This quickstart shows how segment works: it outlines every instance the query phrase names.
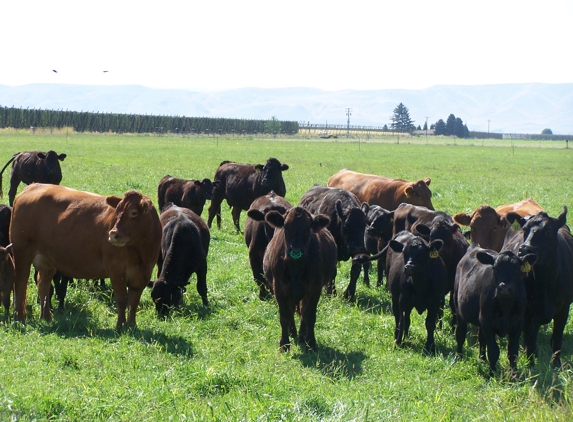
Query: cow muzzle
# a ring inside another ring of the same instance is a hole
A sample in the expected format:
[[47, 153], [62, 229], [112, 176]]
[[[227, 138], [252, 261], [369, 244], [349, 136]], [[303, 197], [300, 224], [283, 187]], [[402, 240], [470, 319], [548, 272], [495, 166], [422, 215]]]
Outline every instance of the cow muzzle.
[[129, 239], [127, 239], [121, 236], [120, 235], [118, 231], [114, 229], [112, 229], [109, 233], [108, 241], [115, 246], [120, 247], [121, 247], [125, 246]]

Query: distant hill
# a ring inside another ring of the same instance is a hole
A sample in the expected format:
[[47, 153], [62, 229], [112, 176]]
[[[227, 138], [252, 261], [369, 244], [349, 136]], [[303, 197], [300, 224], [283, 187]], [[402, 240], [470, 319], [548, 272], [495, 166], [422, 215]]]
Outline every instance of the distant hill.
[[573, 84], [542, 84], [532, 83], [471, 86], [442, 85], [418, 90], [356, 90], [326, 91], [310, 88], [285, 88], [277, 89], [247, 88], [221, 91], [201, 92], [179, 89], [155, 89], [137, 85], [115, 86], [68, 85], [60, 84], [36, 84], [17, 86], [0, 85], [0, 106], [82, 111], [190, 116], [195, 117], [221, 117], [255, 119], [268, 119], [275, 115], [279, 120], [290, 120], [314, 123], [346, 124], [345, 108], [352, 108], [351, 125], [378, 126], [389, 124], [394, 108], [401, 102], [407, 107], [416, 125], [423, 125], [428, 115], [428, 124], [434, 123], [440, 118], [445, 121], [451, 113], [463, 120], [470, 130], [485, 131], [489, 128], [491, 132], [539, 134], [545, 128], [551, 128], [554, 134], [573, 134]]

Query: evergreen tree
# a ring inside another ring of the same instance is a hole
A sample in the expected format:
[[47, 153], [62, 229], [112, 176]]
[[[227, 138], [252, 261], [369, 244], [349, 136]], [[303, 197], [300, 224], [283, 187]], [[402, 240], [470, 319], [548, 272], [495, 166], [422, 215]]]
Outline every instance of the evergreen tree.
[[410, 117], [408, 108], [401, 103], [393, 110], [394, 115], [391, 118], [391, 130], [399, 132], [412, 132], [415, 126], [413, 125], [414, 121]]
[[459, 138], [465, 138], [464, 125], [462, 119], [458, 117], [455, 121], [455, 130], [454, 135], [458, 137]]
[[551, 129], [550, 128], [546, 128], [542, 130], [541, 134], [546, 135], [552, 135], [553, 133]]
[[452, 114], [450, 114], [447, 119], [446, 124], [446, 135], [449, 136], [455, 135], [456, 117]]
[[441, 119], [439, 119], [436, 123], [434, 129], [434, 135], [445, 135], [446, 133], [446, 123]]
[[384, 131], [388, 131], [388, 127], [387, 124], [384, 124], [383, 129]]
[[424, 125], [422, 129], [422, 130], [426, 131], [424, 130], [428, 130], [427, 121], [424, 123]]

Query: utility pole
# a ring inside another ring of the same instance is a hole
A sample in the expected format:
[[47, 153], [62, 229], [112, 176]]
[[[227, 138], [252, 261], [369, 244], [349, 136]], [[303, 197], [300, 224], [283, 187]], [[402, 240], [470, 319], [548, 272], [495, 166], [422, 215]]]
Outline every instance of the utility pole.
[[349, 134], [350, 118], [352, 110], [351, 108], [346, 108], [345, 111], [346, 111], [347, 119], [347, 138], [349, 138]]
[[426, 117], [426, 125], [425, 123], [426, 128], [426, 132], [425, 134], [427, 143], [428, 145], [428, 139], [427, 135], [428, 129], [428, 118], [430, 117], [426, 116], [425, 119]]

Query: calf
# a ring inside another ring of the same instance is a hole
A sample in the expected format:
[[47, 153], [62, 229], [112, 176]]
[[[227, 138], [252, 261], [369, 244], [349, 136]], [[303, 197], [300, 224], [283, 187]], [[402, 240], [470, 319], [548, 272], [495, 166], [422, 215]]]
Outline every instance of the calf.
[[537, 337], [541, 324], [547, 324], [553, 319], [553, 331], [551, 339], [551, 344], [553, 353], [552, 360], [556, 366], [560, 366], [561, 362], [560, 357], [564, 329], [568, 318], [570, 305], [573, 301], [573, 238], [566, 224], [567, 206], [557, 218], [550, 217], [546, 212], [541, 212], [527, 219], [514, 212], [508, 213], [506, 217], [510, 224], [517, 223], [522, 227], [518, 232], [508, 231], [502, 250], [512, 251], [522, 258], [532, 253], [537, 255], [537, 260], [525, 281], [527, 297], [527, 305], [524, 318], [524, 326], [523, 330], [526, 353], [531, 365], [533, 365], [536, 352]]
[[[366, 227], [366, 216], [370, 206], [366, 203], [361, 203], [354, 194], [343, 189], [321, 186], [316, 185], [301, 196], [299, 206], [316, 215], [321, 214], [327, 215], [331, 219], [327, 229], [333, 236], [337, 245], [339, 261], [347, 261], [351, 256], [365, 252], [364, 241], [364, 234]], [[361, 271], [361, 265], [352, 263], [349, 285], [344, 293], [344, 297], [351, 300], [355, 298], [356, 283]], [[328, 290], [334, 292], [334, 281]]]
[[59, 185], [62, 179], [61, 168], [59, 162], [66, 158], [67, 154], [57, 154], [55, 151], [51, 150], [47, 152], [33, 151], [15, 153], [5, 165], [0, 172], [0, 198], [2, 195], [2, 175], [7, 166], [12, 163], [10, 179], [9, 200], [10, 206], [12, 206], [17, 192], [18, 185], [22, 182], [28, 185], [32, 183], [43, 183]]
[[158, 187], [158, 207], [161, 212], [166, 204], [172, 203], [178, 206], [187, 208], [191, 210], [195, 213], [200, 216], [202, 213], [206, 200], [211, 200], [213, 196], [213, 188], [219, 185], [218, 180], [213, 183], [210, 179], [206, 178], [202, 180], [188, 180], [176, 178], [166, 174], [160, 181]]
[[245, 223], [244, 238], [249, 250], [249, 260], [254, 279], [259, 288], [259, 297], [262, 301], [272, 296], [272, 291], [266, 281], [263, 271], [263, 258], [267, 246], [274, 234], [274, 228], [264, 221], [265, 214], [272, 210], [274, 210], [284, 215], [292, 206], [287, 200], [271, 191], [269, 194], [259, 197], [252, 203], [250, 208], [247, 213], [248, 217]]
[[401, 345], [409, 330], [411, 312], [414, 308], [420, 313], [427, 311], [425, 324], [427, 333], [427, 338], [424, 349], [429, 354], [435, 353], [434, 333], [439, 310], [447, 291], [446, 284], [446, 268], [438, 252], [444, 243], [440, 240], [434, 240], [428, 243], [422, 238], [407, 231], [400, 231], [389, 243], [386, 271], [387, 275], [387, 286], [390, 291], [392, 300], [392, 309], [396, 325], [394, 338], [397, 345]]
[[299, 344], [309, 350], [316, 350], [315, 330], [316, 312], [322, 289], [336, 276], [337, 248], [333, 237], [326, 228], [330, 219], [323, 215], [313, 215], [301, 207], [292, 207], [283, 215], [274, 209], [265, 214], [265, 221], [277, 230], [266, 248], [263, 263], [263, 267], [266, 280], [272, 288], [279, 310], [281, 330], [280, 347], [281, 351], [287, 351], [290, 347], [289, 334], [296, 338], [297, 332], [294, 320], [294, 312], [297, 311], [301, 319], [298, 340]]
[[206, 277], [207, 273], [207, 258], [210, 241], [210, 233], [206, 224], [197, 214], [186, 208], [168, 204], [160, 215], [160, 220], [163, 230], [161, 242], [161, 251], [158, 261], [158, 279], [154, 281], [151, 293], [151, 297], [156, 306], [157, 313], [164, 316], [168, 314], [170, 308], [178, 306], [182, 295], [182, 290], [189, 282], [189, 278], [194, 272], [197, 276], [197, 290], [201, 297], [204, 306], [208, 306]]
[[495, 336], [508, 337], [508, 357], [511, 369], [515, 372], [519, 346], [519, 339], [523, 324], [523, 320], [526, 304], [526, 296], [524, 278], [537, 259], [533, 253], [520, 258], [510, 251], [499, 253], [474, 246], [470, 248], [457, 267], [453, 297], [457, 316], [456, 336], [457, 344], [457, 354], [461, 356], [468, 323], [479, 326], [480, 358], [485, 359], [486, 347], [490, 368], [490, 374], [494, 374], [500, 351]]
[[5, 247], [0, 245], [0, 298], [4, 307], [4, 319], [7, 320], [9, 316], [10, 301], [15, 279], [14, 266], [10, 252], [12, 245], [10, 244]]
[[215, 172], [213, 196], [209, 209], [208, 227], [211, 227], [213, 219], [217, 216], [217, 227], [221, 229], [221, 203], [225, 198], [232, 211], [232, 216], [236, 231], [240, 232], [239, 220], [241, 211], [247, 210], [255, 199], [272, 191], [283, 198], [286, 194], [286, 187], [283, 179], [282, 172], [288, 170], [289, 166], [281, 163], [275, 158], [269, 158], [265, 164], [252, 165], [223, 161]]
[[[376, 254], [384, 248], [392, 238], [394, 215], [394, 211], [389, 211], [377, 205], [371, 205], [366, 216], [367, 224], [364, 235], [364, 245], [367, 252], [371, 254]], [[382, 255], [377, 262], [377, 287], [381, 286], [386, 262], [386, 255]], [[364, 263], [364, 281], [366, 285], [370, 284], [368, 271], [370, 266], [370, 262]]]

